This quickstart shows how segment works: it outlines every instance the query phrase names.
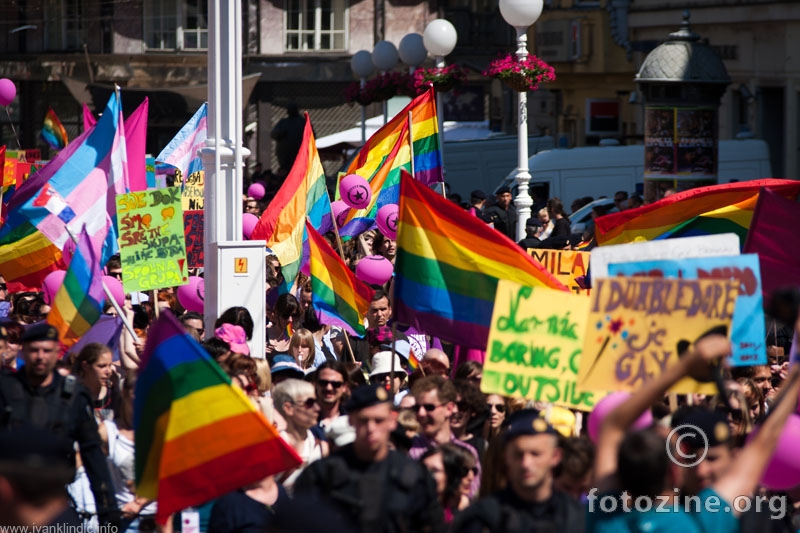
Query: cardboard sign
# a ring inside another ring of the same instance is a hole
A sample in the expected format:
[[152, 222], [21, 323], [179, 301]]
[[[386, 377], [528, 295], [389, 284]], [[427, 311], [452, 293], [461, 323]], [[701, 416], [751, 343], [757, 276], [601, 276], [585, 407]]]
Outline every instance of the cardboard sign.
[[186, 177], [182, 194], [182, 205], [184, 211], [193, 211], [197, 210], [202, 211], [204, 208], [204, 171], [200, 170], [192, 173]]
[[[724, 325], [730, 327], [740, 283], [727, 280], [695, 280], [640, 277], [636, 278], [594, 278], [578, 386], [583, 390], [602, 391], [613, 390], [634, 391], [676, 363], [679, 356], [677, 346], [680, 341], [694, 342], [701, 335], [714, 327]], [[676, 393], [701, 393], [712, 394], [717, 390], [714, 384], [702, 384], [685, 377], [670, 390]]]
[[613, 263], [623, 263], [639, 261], [669, 259], [673, 260], [694, 257], [707, 257], [740, 255], [740, 244], [739, 237], [733, 233], [659, 240], [616, 245], [601, 246], [592, 250], [590, 267], [592, 279], [608, 277], [608, 264]]
[[731, 338], [733, 345], [732, 356], [729, 362], [735, 366], [762, 364], [767, 364], [765, 320], [764, 316], [759, 259], [757, 253], [737, 256], [725, 257], [693, 258], [673, 261], [649, 261], [609, 265], [609, 276], [641, 276], [692, 279], [731, 279], [739, 282], [739, 290], [732, 321]]
[[204, 211], [188, 211], [184, 213], [184, 231], [186, 246], [187, 263], [189, 268], [201, 268], [204, 264]]
[[118, 195], [116, 199], [120, 249], [123, 274], [123, 285], [126, 293], [184, 285], [188, 280], [180, 187], [173, 187]]
[[582, 294], [589, 295], [589, 290], [581, 288], [574, 279], [586, 275], [589, 266], [590, 256], [590, 252], [562, 250], [528, 249], [528, 253], [539, 262], [553, 275], [573, 292], [577, 294]]
[[589, 411], [604, 394], [577, 391], [576, 385], [590, 300], [584, 296], [538, 287], [534, 288], [501, 279], [498, 284], [480, 390], [485, 393], [543, 401], [582, 410]]

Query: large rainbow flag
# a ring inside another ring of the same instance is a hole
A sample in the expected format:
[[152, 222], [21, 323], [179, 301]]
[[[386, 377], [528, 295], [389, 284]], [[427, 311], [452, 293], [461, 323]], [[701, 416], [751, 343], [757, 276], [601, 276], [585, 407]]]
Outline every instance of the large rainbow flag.
[[353, 273], [320, 234], [307, 221], [306, 230], [308, 234], [310, 273], [313, 307], [320, 315], [320, 321], [325, 324], [336, 325], [345, 329], [352, 335], [363, 336], [365, 332], [363, 319], [369, 308], [374, 292], [369, 286], [357, 279]]
[[675, 194], [649, 205], [603, 216], [595, 220], [595, 236], [599, 245], [608, 245], [628, 243], [640, 240], [646, 241], [659, 239], [728, 233], [737, 233], [743, 246], [751, 223], [760, 190], [766, 188], [788, 199], [794, 200], [800, 192], [800, 180], [762, 179], [743, 182], [738, 182], [692, 189]]
[[405, 173], [401, 180], [397, 250], [395, 265], [395, 307], [398, 322], [411, 324], [421, 330], [465, 347], [486, 349], [498, 279], [512, 280], [527, 286], [541, 286], [567, 291], [566, 287], [513, 241], [431, 190]]
[[151, 328], [142, 358], [135, 394], [134, 412], [137, 495], [158, 500], [157, 521], [163, 525], [170, 515], [187, 507], [200, 504], [266, 477], [299, 465], [302, 461], [295, 451], [281, 439], [276, 430], [241, 390], [233, 387], [230, 379], [181, 325], [169, 311], [165, 311]]
[[99, 319], [103, 310], [103, 304], [106, 298], [102, 284], [102, 273], [88, 234], [85, 230], [80, 233], [76, 247], [62, 284], [54, 297], [51, 310], [46, 321], [58, 329], [62, 345], [67, 349], [73, 346]]
[[265, 240], [267, 245], [278, 258], [281, 264], [286, 287], [291, 287], [301, 267], [307, 262], [308, 256], [304, 251], [304, 244], [307, 239], [305, 228], [306, 219], [310, 220], [312, 226], [322, 233], [328, 232], [332, 222], [331, 206], [327, 191], [325, 174], [319, 156], [310, 120], [307, 113], [303, 140], [294, 163], [284, 182], [256, 225], [251, 235], [251, 240]]
[[[413, 148], [413, 175], [419, 182], [430, 184], [443, 181], [441, 152], [434, 92], [432, 88], [413, 100], [390, 121], [369, 138], [347, 169], [346, 174], [358, 174], [369, 181], [373, 199], [369, 206], [361, 210], [350, 209], [340, 230], [341, 236], [354, 236], [366, 230], [373, 224], [378, 209], [384, 205], [398, 202], [401, 170], [412, 171], [412, 144]], [[411, 125], [407, 118], [411, 112]]]

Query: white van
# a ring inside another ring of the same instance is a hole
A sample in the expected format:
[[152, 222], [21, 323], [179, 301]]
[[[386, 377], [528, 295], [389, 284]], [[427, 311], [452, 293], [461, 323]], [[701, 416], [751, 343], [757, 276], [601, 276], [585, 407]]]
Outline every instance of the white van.
[[[595, 198], [602, 196], [612, 197], [617, 190], [632, 193], [642, 188], [644, 168], [644, 145], [627, 146], [607, 146], [549, 150], [538, 153], [529, 159], [531, 177], [530, 192], [536, 204], [540, 204], [550, 197], [559, 197], [567, 210], [575, 199], [587, 196]], [[765, 141], [753, 139], [719, 141], [718, 174], [719, 183], [724, 183], [771, 177], [771, 170], [768, 146]], [[514, 187], [515, 168], [492, 191], [502, 186]]]

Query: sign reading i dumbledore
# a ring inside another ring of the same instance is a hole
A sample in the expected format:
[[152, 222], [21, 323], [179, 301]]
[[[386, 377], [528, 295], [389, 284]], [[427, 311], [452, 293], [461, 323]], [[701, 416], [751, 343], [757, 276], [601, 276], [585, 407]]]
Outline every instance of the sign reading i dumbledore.
[[587, 411], [604, 395], [591, 392], [579, 392], [576, 387], [589, 303], [587, 296], [537, 287], [529, 287], [501, 279], [498, 284], [481, 384], [481, 389], [485, 393], [543, 401]]
[[[678, 361], [678, 345], [682, 340], [691, 343], [714, 327], [725, 326], [729, 332], [740, 283], [728, 280], [694, 280], [639, 277], [594, 278], [579, 375], [579, 385], [582, 390], [614, 390], [635, 391]], [[715, 393], [715, 384], [702, 384], [685, 377], [669, 391], [677, 393]]]

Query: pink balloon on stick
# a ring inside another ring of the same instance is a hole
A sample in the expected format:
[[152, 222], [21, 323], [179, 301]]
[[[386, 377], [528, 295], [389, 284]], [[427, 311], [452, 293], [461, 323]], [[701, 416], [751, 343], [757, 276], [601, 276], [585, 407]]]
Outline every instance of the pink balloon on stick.
[[66, 270], [56, 270], [48, 274], [43, 281], [42, 285], [43, 297], [44, 300], [47, 305], [51, 305], [59, 288], [60, 288], [63, 283], [66, 274]]
[[336, 221], [337, 227], [341, 228], [345, 222], [348, 211], [350, 208], [343, 200], [337, 200], [331, 203], [331, 205], [333, 214]]
[[397, 235], [399, 208], [398, 204], [387, 204], [378, 209], [376, 216], [376, 224], [383, 235], [389, 239], [396, 240]]
[[242, 219], [243, 237], [248, 240], [249, 240], [259, 220], [259, 219], [256, 215], [249, 213], [245, 213], [242, 215]]
[[356, 209], [362, 209], [367, 207], [370, 203], [372, 196], [372, 192], [366, 179], [356, 174], [351, 174], [344, 177], [340, 182], [339, 189], [341, 199], [350, 207]]
[[365, 257], [358, 262], [355, 273], [357, 278], [369, 284], [381, 285], [387, 282], [391, 277], [393, 273], [393, 266], [391, 262], [383, 256], [375, 255], [371, 255]]
[[2, 78], [0, 81], [0, 106], [7, 106], [11, 104], [15, 98], [16, 94], [16, 87], [14, 83], [10, 79], [6, 78]]
[[106, 286], [109, 290], [117, 304], [122, 308], [125, 304], [125, 293], [122, 282], [114, 276], [103, 276], [103, 280]]
[[[631, 394], [627, 392], [615, 392], [603, 398], [597, 403], [589, 415], [588, 426], [588, 433], [592, 441], [596, 443], [599, 436], [600, 427], [604, 418], [612, 411], [631, 397]], [[652, 413], [648, 410], [639, 417], [634, 423], [632, 427], [635, 429], [643, 429], [653, 424]]]
[[261, 200], [265, 195], [266, 191], [264, 185], [259, 182], [254, 182], [249, 186], [247, 191], [247, 195], [257, 200]]
[[204, 279], [196, 276], [190, 276], [187, 284], [178, 287], [177, 294], [178, 301], [186, 310], [201, 313], [203, 313], [204, 307], [204, 302], [201, 296], [204, 292], [199, 289], [199, 286], [204, 284]]

